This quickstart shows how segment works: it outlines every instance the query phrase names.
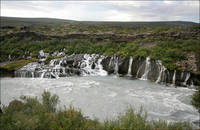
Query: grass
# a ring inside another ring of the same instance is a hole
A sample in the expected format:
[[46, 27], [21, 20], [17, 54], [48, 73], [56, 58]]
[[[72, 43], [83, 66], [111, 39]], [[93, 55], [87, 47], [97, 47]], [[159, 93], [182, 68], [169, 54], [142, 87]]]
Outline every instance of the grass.
[[30, 58], [32, 59], [22, 60], [13, 61], [1, 67], [0, 66], [1, 69], [5, 69], [9, 71], [15, 71], [26, 65], [31, 62], [37, 62], [38, 60], [34, 58]]
[[23, 96], [18, 100], [14, 100], [10, 102], [8, 106], [3, 106], [3, 112], [0, 116], [0, 127], [3, 129], [18, 129], [23, 130], [27, 129], [32, 130], [38, 130], [42, 129], [49, 130], [57, 130], [80, 129], [84, 129], [93, 130], [97, 129], [114, 130], [124, 129], [129, 130], [182, 130], [188, 130], [192, 129], [192, 125], [188, 122], [183, 123], [183, 122], [168, 123], [162, 120], [156, 121], [153, 120], [149, 121], [147, 119], [147, 113], [142, 108], [138, 111], [136, 111], [132, 108], [127, 109], [126, 114], [119, 114], [118, 118], [113, 120], [107, 120], [103, 122], [99, 122], [98, 119], [90, 119], [84, 116], [83, 115], [80, 109], [77, 109], [70, 105], [68, 108], [60, 109], [56, 109], [59, 102], [59, 99], [57, 95], [52, 95], [48, 92], [43, 92], [42, 97], [42, 101], [40, 102], [37, 97], [33, 98]]

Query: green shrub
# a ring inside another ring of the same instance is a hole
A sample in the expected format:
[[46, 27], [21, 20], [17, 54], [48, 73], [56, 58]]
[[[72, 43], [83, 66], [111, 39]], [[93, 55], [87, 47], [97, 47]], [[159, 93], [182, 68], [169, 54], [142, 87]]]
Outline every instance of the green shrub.
[[55, 112], [56, 108], [57, 105], [59, 101], [58, 96], [54, 94], [55, 95], [51, 96], [50, 92], [45, 92], [47, 91], [43, 92], [42, 97], [42, 102], [47, 112]]
[[196, 109], [197, 107], [197, 109], [200, 114], [200, 87], [199, 85], [197, 91], [193, 94], [191, 104], [192, 102], [192, 104]]
[[108, 120], [104, 122], [104, 127], [109, 130], [112, 129], [132, 129], [130, 130], [137, 129], [135, 130], [140, 129], [144, 130], [146, 129], [150, 129], [151, 127], [147, 122], [147, 113], [143, 111], [142, 107], [137, 114], [133, 108], [129, 108], [124, 115], [119, 115], [117, 119], [115, 120]]

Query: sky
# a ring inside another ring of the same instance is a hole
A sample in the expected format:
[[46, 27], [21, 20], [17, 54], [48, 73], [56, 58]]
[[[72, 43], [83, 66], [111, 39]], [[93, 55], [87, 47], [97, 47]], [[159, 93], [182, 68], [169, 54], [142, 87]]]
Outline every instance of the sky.
[[200, 20], [199, 15], [199, 0], [181, 1], [168, 1], [164, 0], [160, 1], [118, 1], [11, 1], [5, 0], [7, 1], [1, 1], [1, 16], [19, 17], [38, 18], [54, 18], [75, 20], [82, 21], [190, 21], [199, 23]]

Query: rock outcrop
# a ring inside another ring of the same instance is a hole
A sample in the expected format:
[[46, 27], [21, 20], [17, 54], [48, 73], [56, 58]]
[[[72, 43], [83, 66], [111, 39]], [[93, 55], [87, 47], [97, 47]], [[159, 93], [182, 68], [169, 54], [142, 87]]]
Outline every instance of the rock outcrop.
[[133, 57], [120, 57], [115, 55], [107, 56], [100, 55], [96, 54], [73, 54], [71, 55], [65, 55], [65, 57], [51, 60], [48, 64], [34, 62], [28, 64], [15, 72], [15, 77], [30, 77], [34, 78], [38, 77], [43, 78], [56, 78], [77, 75], [82, 75], [80, 76], [91, 75], [98, 75], [103, 76], [112, 74], [113, 75], [120, 75], [129, 76], [133, 78], [137, 78], [143, 80], [150, 80], [157, 83], [172, 84], [179, 86], [192, 86], [197, 84], [194, 79], [196, 78], [195, 75], [187, 71], [169, 70], [163, 66], [161, 60], [152, 60], [148, 57], [145, 59], [140, 58], [135, 60]]

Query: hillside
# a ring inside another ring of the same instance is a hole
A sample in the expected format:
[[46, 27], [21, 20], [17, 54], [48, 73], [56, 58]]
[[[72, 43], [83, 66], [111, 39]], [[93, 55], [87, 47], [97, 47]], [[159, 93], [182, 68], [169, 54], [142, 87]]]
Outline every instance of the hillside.
[[165, 21], [159, 22], [161, 21], [155, 22], [116, 22], [90, 21], [81, 21], [65, 20], [61, 19], [43, 18], [25, 18], [5, 17], [1, 17], [1, 31], [0, 35], [3, 35], [9, 33], [25, 31], [34, 31], [47, 34], [56, 35], [63, 35], [71, 33], [103, 33], [108, 32], [106, 33], [125, 34], [134, 34], [139, 32], [158, 31], [168, 30], [171, 27], [185, 27], [198, 25], [197, 23], [180, 21]]
[[113, 21], [109, 22], [101, 21], [84, 21], [66, 20], [62, 19], [48, 18], [26, 18], [8, 17], [1, 17], [1, 26], [31, 26], [38, 25], [55, 24], [64, 24], [69, 23], [73, 24], [74, 23], [86, 25], [103, 26], [139, 26], [186, 26], [197, 25], [197, 23], [184, 21], [168, 21], [148, 22], [142, 22], [144, 21], [138, 22], [119, 22]]
[[[52, 54], [56, 51], [64, 51], [65, 54], [74, 54], [72, 53], [81, 54], [86, 53], [90, 54], [95, 53], [105, 55], [112, 55], [114, 54], [118, 56], [125, 57], [133, 56], [134, 59], [143, 58], [150, 56], [151, 59], [157, 60], [161, 60], [165, 67], [171, 70], [177, 69], [175, 70], [187, 71], [198, 74], [200, 70], [200, 63], [199, 59], [200, 49], [200, 29], [198, 24], [190, 22], [175, 21], [167, 22], [100, 22], [78, 21], [56, 19], [36, 18], [15, 18], [1, 17], [0, 50], [1, 58], [1, 62], [27, 59], [27, 57], [38, 58], [39, 51], [42, 50], [46, 53]], [[53, 59], [50, 56], [48, 58]]]

